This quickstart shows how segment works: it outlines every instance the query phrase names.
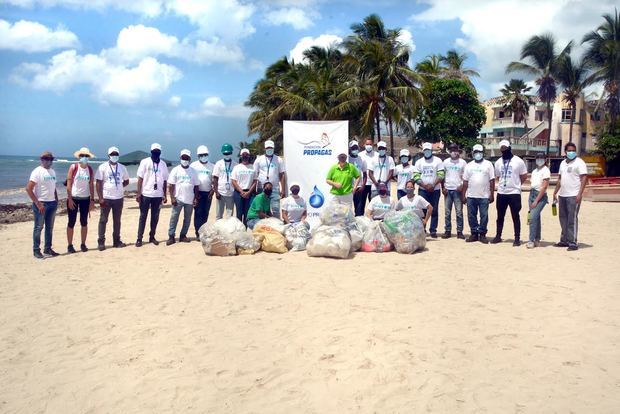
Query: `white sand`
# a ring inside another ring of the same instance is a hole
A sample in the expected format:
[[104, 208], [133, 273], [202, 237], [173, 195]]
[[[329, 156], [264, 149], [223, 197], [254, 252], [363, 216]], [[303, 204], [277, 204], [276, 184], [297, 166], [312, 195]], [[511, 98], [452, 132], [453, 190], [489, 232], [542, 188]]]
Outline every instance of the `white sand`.
[[[548, 206], [543, 213], [543, 237], [547, 246], [533, 250], [512, 247], [511, 243], [496, 245], [467, 244], [460, 240], [430, 240], [425, 252], [413, 255], [359, 253], [350, 261], [310, 258], [303, 252], [222, 258], [205, 256], [199, 243], [109, 249], [39, 261], [31, 258], [31, 223], [12, 224], [0, 230], [2, 255], [0, 283], [0, 413], [50, 413], [221, 412], [225, 413], [464, 412], [491, 413], [617, 413], [620, 409], [620, 247], [620, 204], [584, 202], [581, 213], [579, 252], [572, 252], [548, 246], [559, 238], [559, 224]], [[128, 200], [124, 214], [123, 240], [134, 243], [137, 224], [136, 204]], [[56, 219], [55, 248], [65, 251], [66, 216]], [[157, 237], [162, 241], [166, 238], [170, 209], [162, 211]], [[98, 213], [94, 213], [88, 244], [95, 248]], [[495, 205], [491, 206], [490, 237], [495, 233]], [[512, 237], [512, 225], [508, 217], [504, 236]], [[523, 211], [523, 239], [528, 238]], [[440, 232], [443, 228], [443, 206], [440, 213]]]

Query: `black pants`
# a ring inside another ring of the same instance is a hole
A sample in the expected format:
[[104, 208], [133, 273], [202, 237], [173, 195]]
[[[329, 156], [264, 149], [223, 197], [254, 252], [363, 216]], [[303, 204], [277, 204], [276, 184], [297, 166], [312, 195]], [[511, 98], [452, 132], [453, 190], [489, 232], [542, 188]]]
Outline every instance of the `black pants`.
[[203, 224], [207, 222], [211, 205], [212, 200], [209, 196], [210, 192], [200, 191], [199, 194], [199, 199], [197, 204], [194, 208], [194, 224], [196, 236], [198, 237], [198, 231]]
[[86, 227], [88, 223], [88, 218], [90, 202], [90, 197], [84, 198], [72, 198], [75, 205], [74, 209], [67, 209], [68, 217], [68, 228], [74, 228], [77, 220], [78, 210], [80, 217], [80, 223], [82, 227]]
[[510, 211], [514, 227], [514, 235], [515, 239], [520, 239], [520, 231], [521, 227], [520, 216], [520, 212], [522, 207], [521, 196], [520, 194], [498, 194], [496, 203], [497, 213], [497, 222], [496, 220], [497, 227], [496, 236], [501, 238], [504, 225], [504, 220], [507, 209], [510, 207]]
[[364, 215], [365, 203], [366, 199], [365, 188], [362, 188], [362, 190], [357, 192], [353, 192], [353, 200], [354, 210], [355, 216], [362, 216]]
[[157, 224], [158, 224], [159, 214], [162, 201], [162, 197], [157, 197], [153, 198], [144, 196], [143, 195], [139, 206], [140, 210], [140, 214], [138, 232], [137, 239], [142, 240], [146, 224], [146, 220], [150, 209], [151, 213], [150, 226], [150, 230], [149, 237], [151, 238], [155, 237]]

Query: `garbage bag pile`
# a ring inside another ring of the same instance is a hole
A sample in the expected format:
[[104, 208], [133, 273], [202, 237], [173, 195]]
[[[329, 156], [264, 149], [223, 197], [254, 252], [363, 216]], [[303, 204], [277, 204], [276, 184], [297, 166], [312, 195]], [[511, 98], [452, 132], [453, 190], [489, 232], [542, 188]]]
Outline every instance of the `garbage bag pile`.
[[307, 255], [311, 257], [329, 257], [345, 259], [349, 256], [351, 249], [351, 240], [348, 232], [343, 226], [335, 225], [321, 225], [313, 231], [312, 236], [306, 247]]
[[365, 252], [387, 252], [392, 250], [392, 246], [387, 236], [382, 229], [380, 221], [372, 221], [369, 225], [364, 235], [362, 243], [361, 250]]
[[242, 248], [250, 249], [257, 246], [255, 242], [250, 242], [245, 235], [246, 231], [245, 227], [242, 222], [235, 217], [229, 217], [201, 226], [198, 232], [205, 254], [216, 256], [228, 256], [237, 254], [237, 243], [239, 242]]
[[400, 211], [391, 211], [387, 212], [381, 224], [381, 227], [387, 236], [391, 243], [393, 243], [397, 252], [407, 254], [411, 254], [416, 251], [425, 249], [426, 239], [423, 222], [412, 210], [402, 210]]
[[287, 245], [290, 251], [300, 251], [305, 250], [308, 242], [311, 238], [311, 234], [309, 229], [309, 225], [305, 222], [300, 222], [298, 223], [291, 223], [285, 227], [284, 234], [286, 239]]

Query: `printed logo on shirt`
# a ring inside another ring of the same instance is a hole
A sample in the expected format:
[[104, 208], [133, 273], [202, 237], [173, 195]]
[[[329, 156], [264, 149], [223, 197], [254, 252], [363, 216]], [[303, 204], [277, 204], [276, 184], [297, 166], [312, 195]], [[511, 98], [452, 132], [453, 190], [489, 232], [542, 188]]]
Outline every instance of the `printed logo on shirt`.
[[56, 177], [51, 175], [47, 175], [43, 177], [43, 180], [46, 181], [56, 181]]

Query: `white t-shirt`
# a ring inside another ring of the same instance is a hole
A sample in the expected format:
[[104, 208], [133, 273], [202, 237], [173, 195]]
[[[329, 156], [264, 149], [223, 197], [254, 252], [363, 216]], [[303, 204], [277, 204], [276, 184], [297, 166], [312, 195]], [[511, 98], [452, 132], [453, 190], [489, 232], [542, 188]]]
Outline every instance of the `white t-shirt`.
[[95, 175], [96, 180], [102, 181], [102, 190], [104, 199], [115, 200], [122, 199], [124, 195], [123, 181], [129, 180], [129, 176], [126, 167], [119, 163], [113, 165], [108, 162], [100, 164]]
[[[142, 188], [142, 195], [154, 198], [159, 197], [163, 197], [164, 193], [164, 182], [168, 180], [169, 173], [165, 161], [161, 160], [157, 163], [154, 163], [150, 157], [149, 157], [142, 160], [139, 165], [137, 172], [137, 177], [143, 179]], [[155, 184], [157, 184], [157, 188], [155, 190]]]
[[487, 160], [483, 160], [480, 162], [472, 161], [467, 164], [464, 170], [463, 180], [468, 182], [466, 197], [473, 198], [490, 198], [490, 181], [495, 179], [495, 170], [492, 163]]
[[33, 191], [37, 200], [42, 202], [55, 201], [56, 177], [55, 171], [52, 168], [46, 169], [41, 166], [37, 166], [31, 173], [29, 181], [35, 182], [35, 185]]
[[[387, 182], [389, 171], [395, 169], [395, 165], [394, 161], [392, 157], [387, 155], [383, 158], [378, 156], [373, 159], [372, 166], [368, 165], [368, 169], [373, 171], [374, 177], [377, 182]], [[371, 190], [376, 190], [376, 186], [373, 182], [371, 185]]]
[[251, 164], [246, 165], [242, 164], [237, 164], [233, 169], [231, 175], [231, 179], [235, 180], [240, 188], [243, 190], [249, 189], [256, 178], [256, 174], [253, 165]]
[[281, 209], [287, 212], [289, 220], [289, 222], [294, 223], [300, 222], [303, 214], [306, 209], [306, 204], [305, 200], [301, 197], [295, 198], [293, 196], [289, 196], [282, 200]]
[[406, 186], [406, 183], [412, 179], [415, 168], [412, 164], [408, 164], [404, 167], [402, 163], [396, 166], [394, 174], [396, 175], [397, 181], [397, 190], [405, 190]]
[[185, 204], [192, 204], [194, 199], [194, 187], [200, 184], [200, 182], [196, 174], [195, 170], [190, 167], [184, 169], [180, 164], [172, 169], [168, 181], [169, 184], [175, 185], [175, 190], [174, 197], [179, 201]]
[[540, 168], [536, 168], [532, 171], [530, 181], [531, 185], [531, 189], [538, 191], [540, 191], [544, 179], [550, 179], [550, 170], [546, 165]]
[[513, 155], [513, 157], [507, 162], [501, 158], [495, 162], [495, 175], [499, 177], [498, 190], [498, 194], [521, 194], [521, 175], [527, 174], [527, 169], [525, 163], [520, 157]]
[[77, 171], [73, 177], [73, 180], [71, 188], [71, 193], [72, 197], [81, 198], [87, 198], [91, 196], [90, 191], [90, 181], [91, 177], [89, 165], [83, 168], [74, 164], [71, 168], [69, 174], [73, 175], [73, 171], [71, 169], [77, 168]]
[[445, 176], [444, 185], [447, 190], [456, 190], [462, 185], [464, 169], [467, 164], [467, 162], [459, 157], [458, 159], [454, 160], [451, 157], [443, 161], [444, 168], [445, 172]]
[[[373, 168], [374, 162], [374, 161], [378, 156], [377, 152], [373, 151], [369, 153], [364, 150], [359, 152], [358, 157], [358, 158], [362, 159], [365, 163], [367, 170], [371, 170]], [[372, 183], [370, 179], [367, 180], [367, 185], [372, 185]]]
[[580, 176], [588, 173], [586, 163], [580, 158], [578, 157], [569, 163], [565, 159], [561, 162], [559, 170], [561, 186], [558, 195], [562, 197], [576, 197], [579, 193], [580, 187], [581, 185]]
[[414, 195], [411, 199], [406, 196], [400, 198], [396, 205], [396, 210], [411, 210], [421, 218], [424, 219], [425, 215], [423, 210], [427, 209], [430, 203], [422, 197], [418, 195]]
[[199, 161], [195, 161], [190, 164], [190, 166], [194, 171], [199, 181], [199, 191], [206, 192], [210, 192], [212, 189], [212, 178], [214, 167], [212, 163], [208, 162], [204, 164]]
[[278, 156], [274, 154], [271, 159], [265, 155], [258, 156], [254, 162], [253, 168], [256, 172], [258, 181], [261, 185], [267, 182], [272, 182], [274, 192], [278, 192], [280, 181], [279, 174], [285, 172], [285, 168], [284, 161]]
[[[434, 184], [437, 178], [437, 173], [444, 170], [444, 165], [442, 160], [435, 156], [429, 159], [423, 158], [417, 160], [414, 166], [415, 168], [415, 172], [420, 174], [420, 178], [423, 184]], [[437, 190], [441, 188], [441, 184], [439, 183], [435, 185], [434, 189]]]
[[[363, 186], [363, 173], [367, 173], [367, 166], [366, 161], [362, 158], [360, 153], [357, 157], [353, 157], [349, 155], [348, 160], [348, 162], [354, 165], [360, 173], [360, 178], [358, 186], [358, 188]], [[355, 181], [355, 179], [353, 179], [353, 184]]]
[[385, 215], [389, 210], [393, 209], [395, 204], [392, 200], [389, 195], [384, 196], [376, 195], [370, 202], [367, 208], [367, 210], [371, 212], [372, 218], [378, 220], [383, 219]]
[[232, 172], [235, 166], [237, 165], [235, 161], [226, 161], [222, 159], [216, 162], [214, 166], [213, 172], [213, 176], [218, 178], [218, 193], [223, 196], [232, 196], [234, 188], [233, 189], [231, 178], [232, 180]]

